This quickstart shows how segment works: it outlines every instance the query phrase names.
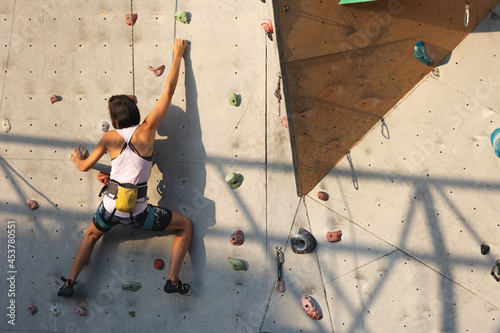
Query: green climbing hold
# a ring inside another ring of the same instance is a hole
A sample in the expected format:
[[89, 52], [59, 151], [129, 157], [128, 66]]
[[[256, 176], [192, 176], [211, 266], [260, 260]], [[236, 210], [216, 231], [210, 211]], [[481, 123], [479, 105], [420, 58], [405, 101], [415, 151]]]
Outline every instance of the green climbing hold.
[[189, 24], [189, 22], [187, 14], [185, 11], [179, 11], [174, 14], [175, 19], [180, 22], [185, 24]]
[[129, 311], [129, 315], [132, 317], [135, 317], [135, 311]]
[[247, 271], [247, 268], [245, 264], [241, 259], [230, 257], [228, 257], [228, 259], [232, 266], [233, 270], [237, 271], [238, 270], [242, 270]]
[[424, 41], [420, 41], [415, 44], [414, 51], [414, 56], [415, 58], [423, 63], [428, 66], [432, 66], [434, 63], [432, 59], [427, 55], [423, 42]]
[[244, 179], [243, 175], [242, 175], [238, 173], [232, 172], [227, 175], [226, 174], [225, 180], [230, 186], [233, 189], [235, 189], [241, 186]]
[[229, 97], [230, 104], [236, 107], [239, 107], [241, 103], [241, 97], [238, 95], [234, 93], [232, 93]]
[[139, 282], [131, 281], [126, 281], [122, 283], [121, 286], [122, 289], [126, 290], [135, 291], [133, 292], [140, 290], [142, 286]]

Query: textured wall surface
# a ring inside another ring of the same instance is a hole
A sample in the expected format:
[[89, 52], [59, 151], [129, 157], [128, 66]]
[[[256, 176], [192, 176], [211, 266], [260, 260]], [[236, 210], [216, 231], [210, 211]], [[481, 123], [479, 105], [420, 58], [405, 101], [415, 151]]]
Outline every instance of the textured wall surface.
[[[132, 10], [130, 1], [32, 1], [4, 0], [0, 9], [0, 120], [10, 119], [11, 132], [0, 131], [0, 332], [437, 332], [497, 332], [499, 328], [499, 285], [489, 274], [498, 254], [498, 212], [495, 207], [500, 195], [497, 158], [493, 154], [487, 138], [498, 125], [498, 53], [500, 22], [487, 17], [440, 68], [440, 77], [428, 76], [351, 152], [352, 165], [345, 159], [307, 196], [297, 199], [289, 133], [281, 124], [275, 95], [280, 69], [275, 35], [271, 43], [260, 26], [261, 19], [274, 17], [271, 2], [236, 0], [162, 2], [132, 1], [133, 9], [139, 16], [133, 29], [125, 24], [124, 15]], [[107, 99], [114, 93], [136, 94], [143, 117], [153, 108], [162, 91], [167, 76], [154, 77], [146, 66], [171, 65], [173, 37], [186, 37], [190, 42], [171, 109], [159, 129], [155, 144], [153, 173], [148, 186], [150, 201], [188, 215], [194, 222], [193, 240], [179, 277], [192, 285], [191, 296], [167, 295], [162, 290], [168, 271], [153, 269], [153, 258], [162, 257], [168, 266], [173, 236], [115, 227], [97, 243], [94, 253], [78, 279], [73, 298], [56, 297], [61, 275], [67, 276], [77, 247], [99, 203], [97, 171], [110, 168], [107, 154], [92, 171], [80, 173], [68, 157], [73, 146], [95, 147], [102, 134], [99, 123], [108, 120]], [[301, 227], [311, 231], [319, 242], [315, 251], [308, 254], [293, 254], [289, 238]], [[312, 320], [300, 309], [299, 300], [304, 293], [313, 296], [323, 312], [322, 320]], [[276, 277], [275, 246], [283, 246], [285, 293], [278, 293], [273, 288]], [[223, 179], [229, 171], [241, 172], [246, 179], [241, 187], [232, 191]], [[227, 256], [242, 258], [248, 263], [248, 271], [232, 271]], [[238, 248], [229, 243], [231, 233], [239, 228], [245, 232], [245, 243]], [[144, 286], [136, 293], [120, 289], [121, 282], [135, 279]], [[178, 10], [188, 10], [191, 20], [188, 26], [174, 21], [173, 14]], [[325, 233], [339, 228], [344, 233], [339, 243], [327, 243]], [[230, 106], [228, 96], [233, 92], [242, 95], [241, 107]], [[9, 303], [15, 299], [15, 326], [9, 323]], [[324, 202], [316, 198], [316, 190], [328, 191], [331, 200]], [[489, 254], [483, 257], [478, 250], [482, 241], [492, 246]], [[30, 212], [24, 200], [35, 199], [41, 206]], [[49, 309], [56, 303], [62, 308], [59, 317], [52, 316]], [[79, 305], [89, 310], [85, 318], [74, 314]], [[8, 261], [8, 245], [14, 246], [15, 260]], [[62, 101], [50, 104], [49, 95], [61, 95]], [[39, 311], [31, 317], [28, 304], [36, 305]]]

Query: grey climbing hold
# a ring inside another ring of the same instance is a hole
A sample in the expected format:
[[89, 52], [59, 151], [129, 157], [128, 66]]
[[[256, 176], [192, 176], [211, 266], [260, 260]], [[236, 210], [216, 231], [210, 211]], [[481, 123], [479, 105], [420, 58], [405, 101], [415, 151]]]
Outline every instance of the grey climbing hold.
[[137, 291], [142, 288], [142, 286], [139, 282], [133, 281], [126, 281], [121, 284], [121, 288], [125, 290], [136, 291]]
[[317, 244], [316, 240], [312, 234], [308, 231], [300, 227], [299, 231], [291, 236], [291, 243], [292, 251], [297, 254], [303, 254], [308, 253], [314, 250]]
[[61, 306], [58, 304], [52, 304], [50, 307], [50, 311], [53, 316], [58, 316], [61, 312]]
[[485, 244], [481, 244], [481, 253], [482, 255], [486, 255], [489, 252], [490, 248], [489, 246]]
[[230, 186], [233, 189], [235, 189], [241, 186], [244, 179], [243, 175], [242, 175], [238, 173], [232, 172], [227, 175], [226, 174], [225, 180]]
[[238, 270], [242, 270], [247, 271], [247, 268], [245, 264], [241, 259], [230, 257], [228, 257], [228, 261], [230, 262], [233, 269], [233, 270], [237, 271]]
[[241, 103], [241, 96], [236, 94], [237, 93], [233, 93], [229, 96], [229, 100], [230, 104], [236, 107], [239, 107]]
[[186, 11], [179, 11], [174, 14], [175, 19], [180, 22], [185, 24], [189, 24], [189, 20]]
[[6, 132], [10, 132], [11, 128], [11, 124], [9, 119], [8, 118], [4, 118], [2, 122], [4, 131]]
[[492, 19], [495, 20], [499, 19], [500, 17], [500, 15], [495, 11], [491, 11], [491, 13], [490, 14]]
[[440, 77], [440, 70], [438, 68], [434, 68], [432, 71], [432, 72], [436, 77]]
[[414, 49], [414, 57], [418, 60], [425, 64], [425, 65], [430, 66], [434, 64], [434, 61], [428, 56], [424, 46], [423, 41], [420, 41], [415, 44]]
[[106, 121], [101, 121], [99, 124], [99, 128], [100, 128], [102, 132], [108, 132], [110, 127], [109, 123]]

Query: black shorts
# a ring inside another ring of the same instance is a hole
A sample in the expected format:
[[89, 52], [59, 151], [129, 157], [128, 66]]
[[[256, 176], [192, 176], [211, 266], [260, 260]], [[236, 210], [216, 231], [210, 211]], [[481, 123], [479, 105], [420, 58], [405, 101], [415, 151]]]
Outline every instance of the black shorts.
[[170, 223], [172, 218], [172, 210], [148, 204], [148, 207], [142, 212], [132, 217], [123, 217], [113, 216], [109, 212], [108, 213], [101, 202], [93, 218], [93, 223], [96, 228], [102, 232], [108, 231], [116, 225], [120, 224], [132, 227], [137, 230], [154, 231], [162, 231], [166, 229]]

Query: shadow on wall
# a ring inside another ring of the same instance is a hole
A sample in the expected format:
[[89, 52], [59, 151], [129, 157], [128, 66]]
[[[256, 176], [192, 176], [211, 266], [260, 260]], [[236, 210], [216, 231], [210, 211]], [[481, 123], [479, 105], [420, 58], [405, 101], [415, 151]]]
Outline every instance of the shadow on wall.
[[215, 202], [204, 197], [207, 176], [206, 167], [206, 153], [202, 140], [198, 103], [198, 94], [188, 46], [185, 52], [184, 60], [185, 66], [185, 76], [186, 108], [185, 112], [179, 107], [172, 105], [158, 129], [158, 135], [168, 138], [155, 141], [153, 163], [156, 164], [163, 177], [159, 182], [157, 189], [162, 198], [157, 205], [169, 208], [191, 219], [194, 227], [192, 241], [189, 251], [193, 272], [192, 282], [198, 286], [203, 282], [202, 278], [206, 263], [206, 252], [204, 240], [208, 227], [215, 225]]

